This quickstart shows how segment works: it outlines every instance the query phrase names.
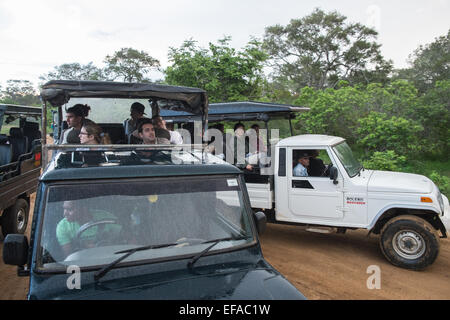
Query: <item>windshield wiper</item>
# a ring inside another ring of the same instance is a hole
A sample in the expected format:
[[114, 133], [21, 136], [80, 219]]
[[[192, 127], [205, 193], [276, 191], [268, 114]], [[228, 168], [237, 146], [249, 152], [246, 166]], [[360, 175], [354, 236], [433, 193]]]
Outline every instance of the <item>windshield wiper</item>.
[[[158, 245], [148, 245], [120, 251], [115, 252], [115, 254], [127, 253], [115, 260], [94, 274], [94, 280], [97, 282], [119, 263], [136, 252], [139, 251], [154, 249], [164, 248], [179, 245], [180, 242], [171, 243]], [[238, 237], [230, 237], [212, 240], [206, 241], [200, 244], [213, 243], [213, 244], [192, 258], [188, 263], [190, 269], [194, 263], [202, 256], [207, 253], [210, 249], [218, 243], [223, 241], [238, 240], [242, 240], [250, 238], [249, 236], [242, 236]]]
[[212, 243], [212, 244], [196, 255], [189, 261], [187, 265], [190, 270], [193, 266], [196, 261], [207, 253], [211, 249], [216, 245], [221, 242], [225, 241], [238, 240], [243, 240], [248, 239], [251, 237], [249, 236], [240, 236], [238, 237], [229, 237], [212, 240], [206, 241], [201, 243], [201, 244]]
[[163, 248], [177, 245], [180, 243], [167, 243], [169, 244], [153, 245], [148, 245], [134, 248], [120, 251], [114, 253], [117, 254], [126, 253], [126, 254], [115, 260], [94, 274], [94, 280], [97, 281], [101, 279], [104, 276], [113, 268], [119, 263], [136, 252], [139, 251], [154, 249]]

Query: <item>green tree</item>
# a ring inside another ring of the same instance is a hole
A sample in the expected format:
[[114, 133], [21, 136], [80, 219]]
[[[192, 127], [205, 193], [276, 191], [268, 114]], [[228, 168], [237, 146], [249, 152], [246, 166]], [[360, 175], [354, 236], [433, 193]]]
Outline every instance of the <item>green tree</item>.
[[368, 112], [373, 111], [384, 113], [393, 116], [397, 116], [414, 119], [411, 115], [413, 110], [419, 106], [419, 95], [417, 90], [412, 83], [402, 80], [391, 81], [388, 85], [383, 85], [379, 83], [372, 83], [364, 87], [362, 87], [360, 91], [366, 95], [366, 100], [365, 105], [361, 107], [367, 111], [360, 116], [366, 116]]
[[104, 61], [106, 65], [104, 71], [108, 78], [112, 80], [119, 80], [127, 82], [147, 82], [151, 81], [145, 76], [153, 69], [159, 70], [160, 62], [144, 51], [139, 51], [132, 48], [123, 48], [113, 54], [114, 55], [107, 55]]
[[421, 92], [425, 92], [429, 89], [432, 89], [437, 81], [450, 80], [450, 28], [447, 35], [436, 38], [435, 41], [429, 44], [419, 46], [409, 57], [410, 68], [398, 70], [395, 76], [397, 78], [407, 79], [413, 82], [419, 90]]
[[411, 113], [410, 116], [420, 122], [424, 129], [417, 138], [425, 147], [425, 149], [429, 155], [448, 158], [450, 157], [450, 80], [444, 81], [437, 81], [434, 88], [430, 89], [423, 95], [419, 99], [417, 106], [411, 109]]
[[402, 165], [404, 165], [406, 161], [406, 157], [397, 155], [395, 152], [395, 151], [389, 150], [382, 152], [374, 152], [368, 160], [362, 161], [365, 168], [374, 170], [395, 171], [399, 171], [402, 169]]
[[[376, 83], [365, 85], [350, 86], [347, 81], [340, 81], [335, 89], [331, 88], [320, 90], [308, 87], [302, 89], [299, 98], [294, 101], [294, 105], [300, 105], [312, 108], [309, 112], [300, 114], [295, 126], [300, 132], [335, 135], [345, 137], [351, 144], [356, 143], [366, 136], [362, 130], [374, 130], [375, 120], [380, 120], [380, 123], [386, 124], [383, 120], [390, 119], [389, 125], [393, 125], [391, 119], [406, 120], [411, 126], [422, 125], [422, 119], [415, 113], [422, 103], [417, 90], [414, 85], [406, 81], [398, 80], [383, 86], [382, 84]], [[424, 131], [417, 131], [415, 138], [419, 137]], [[373, 152], [375, 148], [368, 148], [363, 144], [364, 148]], [[417, 144], [423, 146], [422, 140], [418, 139]], [[366, 119], [362, 123], [360, 119]], [[380, 116], [375, 118], [375, 114]]]
[[264, 78], [263, 71], [263, 63], [267, 57], [260, 47], [260, 43], [256, 39], [252, 39], [243, 49], [238, 51], [230, 47], [231, 37], [225, 37], [224, 39], [218, 40], [218, 44], [210, 43], [208, 49], [199, 47], [194, 40], [186, 40], [180, 48], [170, 48], [169, 53], [169, 61], [173, 64], [165, 70], [167, 84], [197, 87], [204, 89], [208, 92], [208, 96], [211, 102], [218, 102], [257, 99], [261, 98], [261, 90]]
[[59, 66], [55, 66], [53, 71], [50, 72], [45, 75], [40, 76], [40, 79], [44, 81], [55, 80], [106, 80], [107, 78], [104, 74], [103, 70], [97, 67], [91, 62], [85, 65], [78, 63], [69, 63], [63, 64]]
[[324, 90], [320, 90], [308, 87], [303, 88], [299, 97], [293, 104], [309, 107], [311, 111], [302, 113], [298, 117], [298, 121], [294, 121], [294, 126], [296, 130], [302, 133], [323, 134], [346, 137], [350, 144], [354, 144], [358, 138], [356, 131], [358, 125], [358, 119], [368, 112], [364, 108], [366, 105], [367, 97], [365, 93], [361, 88], [348, 86], [341, 82], [341, 87], [337, 89], [328, 88]]
[[375, 41], [378, 32], [359, 23], [348, 23], [346, 17], [336, 12], [327, 13], [317, 8], [313, 13], [301, 19], [294, 19], [286, 26], [278, 25], [267, 27], [265, 31], [264, 46], [270, 56], [271, 65], [274, 69], [274, 80], [287, 79], [290, 85], [291, 90], [298, 92], [305, 86], [317, 88], [335, 87], [339, 80], [348, 80], [352, 83], [362, 82], [367, 84], [374, 80], [385, 81], [392, 68], [392, 62], [384, 60], [380, 52], [380, 46]]
[[417, 122], [400, 117], [394, 116], [390, 117], [383, 113], [376, 112], [372, 112], [366, 117], [358, 120], [359, 126], [357, 129], [357, 133], [359, 137], [358, 144], [367, 151], [372, 152], [379, 151], [384, 152], [388, 150], [395, 150], [397, 154], [405, 155], [406, 154], [416, 154], [420, 151], [421, 146], [416, 139], [416, 137], [424, 128]]
[[1, 99], [3, 103], [23, 105], [40, 105], [40, 100], [38, 94], [35, 89], [33, 85], [30, 81], [26, 80], [7, 80], [7, 84], [6, 88], [2, 92], [2, 99]]

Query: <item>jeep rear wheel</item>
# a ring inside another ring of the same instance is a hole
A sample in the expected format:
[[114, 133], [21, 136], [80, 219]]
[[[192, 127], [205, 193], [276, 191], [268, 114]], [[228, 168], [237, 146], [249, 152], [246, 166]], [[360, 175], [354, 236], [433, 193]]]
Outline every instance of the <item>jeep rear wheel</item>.
[[426, 221], [416, 216], [405, 215], [396, 217], [387, 222], [381, 231], [380, 242], [381, 249], [385, 257], [394, 265], [404, 268], [416, 270], [420, 270], [432, 264], [437, 258], [439, 251], [439, 237], [436, 230]]
[[23, 199], [18, 199], [14, 205], [4, 210], [2, 217], [2, 233], [5, 238], [9, 234], [23, 234], [27, 227], [29, 211], [29, 206], [27, 201]]

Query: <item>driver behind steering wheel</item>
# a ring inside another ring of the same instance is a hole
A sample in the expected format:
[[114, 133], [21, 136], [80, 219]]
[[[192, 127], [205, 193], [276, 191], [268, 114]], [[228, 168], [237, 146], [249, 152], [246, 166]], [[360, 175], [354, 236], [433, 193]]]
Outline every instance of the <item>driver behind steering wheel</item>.
[[[110, 218], [108, 219], [115, 218], [108, 213], [101, 211], [94, 212], [93, 214], [78, 201], [64, 201], [63, 206], [64, 214], [64, 218], [57, 224], [56, 231], [57, 240], [61, 247], [63, 252], [66, 257], [78, 249], [77, 236], [80, 227], [89, 222]], [[93, 226], [92, 228], [88, 228], [79, 235], [79, 244], [84, 248], [89, 248], [94, 247], [99, 234], [99, 229], [103, 226]], [[106, 233], [116, 232], [120, 231], [120, 227], [117, 225], [105, 225], [103, 231]]]

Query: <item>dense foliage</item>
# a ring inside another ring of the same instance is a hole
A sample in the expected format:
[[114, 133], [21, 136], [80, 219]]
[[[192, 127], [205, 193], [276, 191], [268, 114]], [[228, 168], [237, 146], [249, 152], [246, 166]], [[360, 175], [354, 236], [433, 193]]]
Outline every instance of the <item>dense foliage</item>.
[[197, 46], [195, 41], [191, 40], [185, 41], [180, 48], [170, 48], [169, 54], [169, 58], [172, 63], [165, 71], [166, 75], [166, 83], [173, 85], [179, 85], [203, 88], [208, 92], [208, 96], [211, 102], [216, 102], [260, 99], [261, 95], [261, 85], [264, 79], [262, 71], [263, 67], [263, 63], [267, 57], [265, 53], [260, 50], [260, 43], [255, 40], [251, 41], [243, 50], [238, 51], [231, 47], [229, 43], [232, 38], [226, 37], [223, 39], [219, 40], [217, 44], [209, 43], [209, 49], [202, 48]]
[[433, 87], [437, 81], [447, 80], [450, 79], [450, 29], [447, 34], [447, 35], [439, 37], [433, 42], [429, 44], [419, 46], [409, 58], [409, 62], [410, 68], [398, 70], [396, 77], [407, 79], [413, 82], [421, 92], [425, 92]]
[[361, 82], [368, 83], [375, 81], [385, 80], [392, 69], [392, 63], [384, 60], [380, 52], [380, 45], [375, 41], [377, 34], [375, 30], [358, 23], [348, 23], [346, 17], [336, 12], [327, 13], [317, 8], [312, 14], [300, 19], [292, 19], [288, 25], [284, 26], [278, 25], [267, 27], [264, 39], [264, 47], [269, 53], [274, 69], [275, 80], [282, 82], [295, 92], [305, 86], [321, 89], [329, 87], [335, 87], [340, 80], [345, 80], [355, 83]]
[[44, 81], [53, 80], [102, 80], [132, 82], [150, 82], [150, 80], [146, 75], [153, 70], [158, 70], [160, 64], [158, 60], [152, 57], [144, 51], [140, 51], [132, 48], [122, 48], [111, 55], [107, 55], [104, 60], [105, 67], [97, 67], [91, 62], [85, 65], [76, 62], [63, 64], [55, 67], [53, 71], [41, 76], [40, 79]]
[[[350, 86], [341, 84], [341, 88], [320, 90], [307, 87], [302, 89], [294, 104], [310, 107], [310, 112], [300, 114], [295, 122], [296, 133], [310, 133], [334, 135], [344, 137], [353, 145], [366, 167], [374, 169], [398, 171], [416, 171], [434, 177], [436, 182], [449, 193], [448, 177], [440, 176], [449, 174], [448, 169], [440, 174], [430, 168], [415, 170], [421, 166], [420, 161], [425, 162], [436, 159], [446, 161], [450, 155], [450, 80], [437, 82], [434, 87], [421, 96], [413, 83], [402, 80], [398, 80], [385, 85], [377, 84]], [[414, 160], [414, 166], [406, 166], [410, 160]]]

